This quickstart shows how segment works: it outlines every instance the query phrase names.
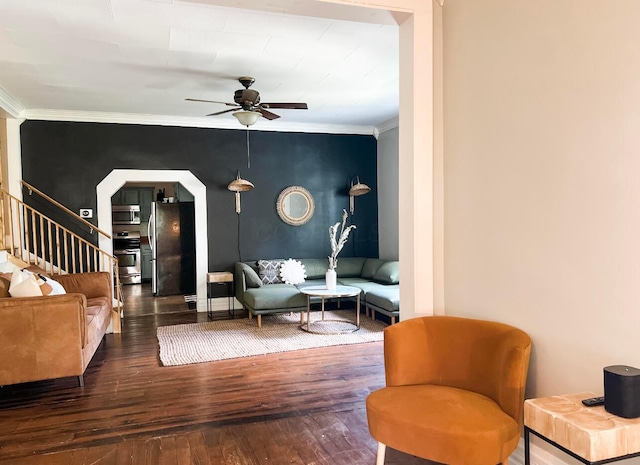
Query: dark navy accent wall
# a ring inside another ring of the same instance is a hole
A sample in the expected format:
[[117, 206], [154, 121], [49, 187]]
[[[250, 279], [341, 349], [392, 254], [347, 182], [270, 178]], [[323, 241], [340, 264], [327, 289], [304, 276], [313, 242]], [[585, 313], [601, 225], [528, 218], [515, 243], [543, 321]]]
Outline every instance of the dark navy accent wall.
[[[77, 213], [80, 208], [96, 208], [96, 186], [114, 169], [161, 169], [190, 170], [207, 187], [209, 251], [209, 270], [228, 270], [238, 258], [237, 239], [238, 216], [235, 212], [234, 194], [226, 189], [239, 168], [242, 177], [254, 183], [255, 189], [242, 194], [242, 212], [240, 216], [240, 240], [242, 259], [326, 257], [330, 252], [328, 226], [341, 220], [343, 208], [348, 209], [348, 190], [350, 177], [356, 175], [373, 189], [371, 193], [357, 198], [353, 222], [358, 227], [339, 256], [377, 256], [378, 251], [376, 139], [372, 136], [249, 131], [251, 167], [247, 168], [246, 134], [245, 130], [232, 130], [92, 123], [26, 121], [21, 126], [22, 159], [23, 179]], [[290, 226], [280, 220], [276, 211], [276, 200], [281, 190], [292, 185], [301, 185], [310, 191], [315, 201], [315, 215], [306, 225]]]

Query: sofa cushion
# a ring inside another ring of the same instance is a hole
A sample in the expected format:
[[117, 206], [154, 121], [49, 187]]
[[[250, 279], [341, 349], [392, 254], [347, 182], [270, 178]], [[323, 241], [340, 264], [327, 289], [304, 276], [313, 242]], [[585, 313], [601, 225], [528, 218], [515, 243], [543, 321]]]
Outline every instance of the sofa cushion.
[[107, 272], [83, 272], [79, 273], [58, 275], [57, 280], [63, 287], [67, 293], [79, 293], [85, 295], [87, 299], [94, 297], [108, 296], [112, 296], [112, 288], [113, 284], [111, 275]]
[[395, 285], [386, 287], [380, 286], [376, 289], [374, 289], [367, 293], [366, 298], [366, 303], [391, 312], [395, 312], [399, 311], [399, 302], [400, 298], [399, 293], [399, 286]]
[[346, 257], [338, 259], [337, 268], [337, 273], [338, 277], [360, 277], [363, 269], [363, 264], [365, 263], [366, 259], [362, 257]]
[[301, 263], [305, 266], [306, 273], [307, 275], [307, 279], [322, 279], [324, 280], [326, 272], [328, 268], [328, 258], [310, 258], [306, 259], [300, 259]]
[[399, 261], [388, 261], [380, 266], [373, 276], [373, 280], [376, 282], [386, 284], [399, 284]]
[[367, 258], [363, 266], [361, 276], [363, 278], [371, 280], [375, 274], [375, 273], [379, 268], [382, 264], [386, 263], [386, 260], [380, 259], [371, 258]]
[[[502, 459], [504, 450], [513, 450], [517, 446], [520, 435], [518, 422], [505, 413], [495, 401], [478, 393], [441, 385], [408, 385], [387, 387], [372, 393], [366, 400], [369, 425], [374, 425], [370, 433], [375, 437], [384, 437], [388, 445], [399, 450], [409, 450], [424, 457], [430, 457], [435, 461], [450, 463], [499, 463]], [[473, 460], [469, 459], [470, 450]]]
[[245, 301], [247, 306], [254, 310], [277, 310], [281, 309], [284, 311], [291, 308], [306, 308], [306, 304], [307, 300], [305, 295], [299, 292], [299, 290], [294, 286], [286, 284], [272, 284], [274, 285], [263, 286], [257, 290], [256, 288], [248, 289], [245, 293]]
[[378, 288], [383, 287], [383, 285], [367, 280], [360, 278], [341, 278], [338, 280], [341, 285], [356, 287], [361, 289], [361, 299], [366, 301], [366, 297], [369, 292]]
[[282, 283], [279, 272], [281, 264], [284, 262], [284, 259], [273, 259], [269, 260], [258, 260], [257, 264], [259, 269], [258, 273], [263, 284], [275, 284]]
[[111, 310], [111, 306], [108, 297], [96, 297], [87, 299], [87, 315], [95, 315], [102, 312], [107, 312], [107, 313]]
[[11, 273], [0, 273], [0, 298], [10, 297], [9, 290], [9, 288], [11, 280]]

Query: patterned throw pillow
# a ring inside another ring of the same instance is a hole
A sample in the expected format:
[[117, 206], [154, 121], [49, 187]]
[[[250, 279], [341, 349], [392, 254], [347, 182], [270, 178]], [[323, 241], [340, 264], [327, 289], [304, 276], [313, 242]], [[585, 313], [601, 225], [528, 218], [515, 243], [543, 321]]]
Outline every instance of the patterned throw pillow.
[[283, 283], [279, 276], [280, 266], [284, 261], [284, 259], [273, 259], [271, 260], [259, 260], [257, 263], [259, 270], [259, 275], [261, 279], [264, 284], [272, 284]]

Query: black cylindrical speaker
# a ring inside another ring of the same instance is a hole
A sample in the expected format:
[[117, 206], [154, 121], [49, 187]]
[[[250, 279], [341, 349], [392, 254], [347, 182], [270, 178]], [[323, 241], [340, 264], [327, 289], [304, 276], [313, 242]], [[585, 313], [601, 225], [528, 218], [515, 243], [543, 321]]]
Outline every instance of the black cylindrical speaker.
[[626, 418], [635, 418], [640, 417], [640, 369], [624, 365], [612, 365], [604, 368], [604, 384], [605, 410], [615, 415]]

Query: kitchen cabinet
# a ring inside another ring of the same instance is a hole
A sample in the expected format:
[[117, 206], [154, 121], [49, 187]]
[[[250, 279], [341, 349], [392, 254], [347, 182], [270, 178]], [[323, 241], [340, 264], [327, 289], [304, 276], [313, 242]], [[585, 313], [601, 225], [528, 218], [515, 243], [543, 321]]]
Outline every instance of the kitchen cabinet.
[[122, 191], [122, 196], [121, 200], [123, 205], [139, 205], [140, 203], [139, 189], [135, 188], [123, 188]]
[[141, 222], [147, 222], [151, 212], [151, 204], [154, 200], [154, 187], [122, 187], [112, 198], [112, 205], [140, 205], [141, 215]]
[[141, 213], [141, 222], [148, 222], [151, 212], [151, 203], [155, 200], [154, 193], [154, 188], [139, 188], [139, 202]]
[[147, 244], [141, 244], [141, 277], [142, 281], [151, 281], [152, 275], [152, 268], [151, 264], [152, 254], [150, 246]]
[[131, 188], [123, 187], [113, 195], [112, 200], [112, 205], [139, 205], [139, 188]]

